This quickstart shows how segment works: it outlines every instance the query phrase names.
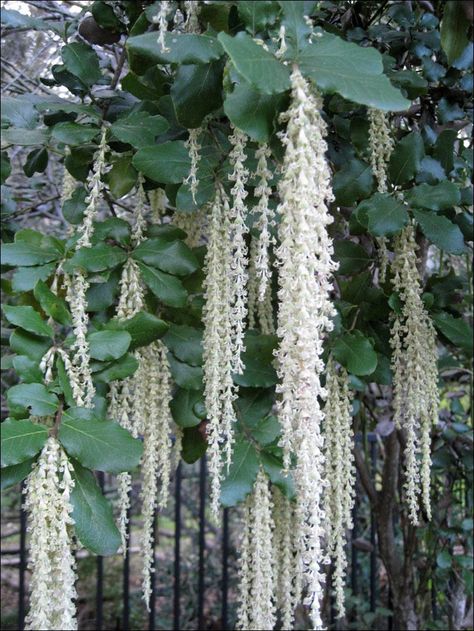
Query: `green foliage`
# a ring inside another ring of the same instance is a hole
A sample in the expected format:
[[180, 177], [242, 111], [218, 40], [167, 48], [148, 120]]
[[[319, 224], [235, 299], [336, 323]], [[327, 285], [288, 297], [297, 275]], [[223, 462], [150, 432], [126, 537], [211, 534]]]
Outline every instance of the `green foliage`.
[[63, 417], [59, 431], [59, 439], [69, 455], [75, 458], [84, 466], [88, 468], [113, 473], [118, 473], [133, 469], [138, 466], [142, 451], [142, 446], [140, 440], [134, 438], [115, 421], [105, 420], [95, 418], [92, 411], [82, 408], [71, 408], [63, 413]]
[[32, 422], [28, 420], [20, 420], [8, 419], [2, 425], [1, 448], [1, 467], [7, 467], [20, 464], [36, 455], [43, 448], [48, 436], [48, 429], [44, 425]]

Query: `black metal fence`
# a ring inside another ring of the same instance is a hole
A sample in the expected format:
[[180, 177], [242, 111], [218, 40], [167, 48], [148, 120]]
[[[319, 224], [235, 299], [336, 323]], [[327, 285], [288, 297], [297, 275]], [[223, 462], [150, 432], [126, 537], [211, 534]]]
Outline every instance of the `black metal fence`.
[[[369, 606], [369, 612], [375, 614], [380, 598], [379, 574], [376, 535], [376, 517], [362, 492], [361, 486], [357, 480], [356, 497], [353, 513], [354, 528], [352, 535], [348, 580], [352, 595], [357, 600], [357, 595], [362, 595]], [[195, 473], [198, 477], [197, 518], [197, 566], [195, 574], [197, 587], [196, 598], [196, 629], [207, 629], [204, 615], [206, 596], [206, 550], [207, 540], [206, 523], [207, 479], [206, 460], [202, 459]], [[172, 629], [177, 630], [182, 629], [182, 591], [181, 574], [182, 552], [182, 493], [183, 465], [179, 464], [174, 479], [174, 542]], [[229, 562], [232, 547], [229, 514], [234, 509], [225, 509], [222, 513], [222, 520], [219, 527], [220, 555], [220, 618], [218, 628], [224, 630], [233, 628], [233, 620], [229, 620], [229, 581], [231, 568]], [[19, 518], [19, 549], [7, 549], [2, 554], [19, 555], [18, 574], [18, 629], [24, 629], [27, 596], [26, 589], [27, 553], [26, 540], [26, 515], [21, 503]], [[114, 628], [126, 630], [131, 629], [130, 615], [131, 609], [131, 554], [130, 549], [123, 559], [122, 573], [121, 617]], [[104, 627], [104, 568], [108, 558], [98, 557], [95, 562], [95, 629], [101, 631]], [[370, 432], [366, 437], [367, 454], [373, 479], [375, 479], [378, 460], [378, 436]], [[156, 573], [153, 573], [148, 626], [150, 630], [156, 629], [157, 602], [156, 595]], [[348, 603], [349, 621], [355, 623], [359, 614], [357, 604]], [[392, 618], [387, 611], [384, 623], [385, 628], [392, 629]], [[383, 600], [385, 609], [389, 604], [390, 595], [386, 587]], [[331, 628], [338, 628], [331, 603]], [[104, 475], [99, 473], [99, 483], [104, 490]], [[369, 561], [360, 562], [361, 554], [370, 556]]]

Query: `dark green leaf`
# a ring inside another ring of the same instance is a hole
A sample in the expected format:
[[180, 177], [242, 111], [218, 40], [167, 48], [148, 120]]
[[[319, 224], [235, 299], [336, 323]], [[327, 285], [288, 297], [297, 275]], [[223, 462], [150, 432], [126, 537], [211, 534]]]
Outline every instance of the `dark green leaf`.
[[38, 280], [47, 280], [53, 273], [56, 267], [54, 263], [36, 267], [18, 268], [14, 273], [12, 279], [12, 290], [15, 292], [27, 292], [33, 290]]
[[85, 547], [95, 554], [103, 556], [114, 554], [120, 546], [121, 541], [120, 534], [115, 524], [112, 508], [102, 493], [91, 471], [84, 468], [78, 462], [73, 460], [72, 464], [74, 469], [73, 477], [75, 484], [71, 494], [71, 503], [73, 507], [72, 517], [75, 524], [74, 529], [78, 538]]
[[30, 129], [10, 128], [1, 130], [1, 139], [2, 145], [7, 144], [23, 146], [38, 145], [43, 145], [48, 142], [50, 131], [45, 129]]
[[203, 331], [189, 326], [172, 324], [163, 339], [164, 343], [179, 360], [193, 366], [201, 366], [203, 361], [202, 355], [203, 351], [202, 344]]
[[191, 274], [197, 270], [199, 266], [195, 255], [185, 243], [181, 241], [168, 241], [157, 238], [155, 239], [148, 239], [139, 244], [132, 254], [133, 258], [144, 263], [157, 267], [163, 271], [174, 275], [183, 276]]
[[366, 227], [371, 234], [375, 236], [385, 236], [392, 235], [400, 231], [408, 222], [408, 214], [405, 206], [391, 195], [384, 193], [376, 193], [376, 194], [360, 203], [356, 210], [356, 216], [359, 223]]
[[207, 447], [207, 443], [204, 437], [201, 427], [187, 427], [183, 429], [182, 450], [181, 454], [184, 462], [191, 464], [195, 462], [205, 454]]
[[199, 127], [206, 116], [219, 108], [222, 104], [222, 65], [220, 61], [208, 64], [182, 65], [178, 68], [170, 93], [174, 104], [177, 118], [180, 124], [189, 129]]
[[344, 241], [335, 241], [334, 244], [335, 259], [339, 262], [338, 274], [346, 275], [354, 274], [366, 268], [373, 260], [367, 253], [365, 249], [361, 246], [348, 240]]
[[459, 346], [468, 352], [472, 352], [473, 344], [473, 331], [469, 324], [461, 318], [457, 318], [445, 312], [441, 312], [433, 315], [432, 317], [435, 325], [440, 332], [451, 342], [455, 345]]
[[32, 415], [39, 416], [48, 416], [54, 414], [58, 406], [59, 401], [56, 395], [48, 391], [44, 385], [39, 383], [31, 383], [27, 384], [21, 384], [13, 386], [7, 391], [7, 398], [9, 405], [26, 410], [30, 410]]
[[41, 382], [43, 378], [43, 374], [39, 367], [39, 363], [25, 355], [17, 355], [13, 360], [13, 368], [20, 378], [25, 383], [36, 383]]
[[252, 437], [262, 446], [270, 445], [279, 435], [281, 430], [279, 422], [277, 417], [273, 415], [270, 415], [265, 418], [260, 419], [255, 428], [251, 430]]
[[61, 56], [68, 72], [80, 79], [86, 86], [91, 86], [101, 78], [101, 74], [98, 57], [92, 48], [81, 42], [75, 42], [64, 46], [61, 50]]
[[414, 187], [407, 192], [406, 197], [407, 202], [414, 207], [436, 211], [448, 209], [460, 203], [461, 199], [460, 189], [452, 182], [446, 180], [435, 185], [423, 184]]
[[465, 248], [463, 236], [459, 227], [447, 218], [441, 215], [436, 215], [428, 211], [414, 210], [413, 214], [416, 220], [419, 224], [424, 235], [433, 243], [442, 250], [454, 254], [461, 254], [465, 252]]
[[179, 361], [169, 352], [168, 357], [171, 373], [176, 384], [182, 388], [188, 390], [202, 390], [203, 371], [200, 366], [191, 366], [185, 363]]
[[130, 351], [139, 347], [148, 345], [157, 339], [161, 338], [168, 331], [169, 327], [167, 323], [148, 312], [140, 311], [136, 315], [129, 319], [120, 321], [114, 320], [109, 323], [108, 327], [119, 328], [128, 332], [131, 336]]
[[391, 157], [389, 165], [389, 173], [391, 181], [395, 185], [405, 184], [414, 178], [420, 167], [421, 161], [424, 156], [424, 147], [422, 138], [419, 133], [414, 131], [403, 137], [396, 145]]
[[58, 378], [59, 385], [63, 393], [66, 402], [68, 406], [75, 406], [75, 402], [74, 395], [71, 385], [68, 373], [67, 373], [63, 359], [61, 356], [57, 355], [56, 360], [56, 367]]
[[76, 251], [68, 263], [66, 269], [71, 268], [79, 267], [88, 272], [99, 272], [116, 267], [126, 261], [127, 257], [127, 253], [122, 249], [116, 246], [112, 246], [105, 243], [100, 243], [91, 247], [83, 247]]
[[272, 408], [274, 401], [274, 394], [272, 389], [239, 388], [239, 396], [236, 402], [236, 405], [239, 411], [239, 418], [246, 426], [251, 428], [255, 427], [259, 420], [268, 415]]
[[41, 424], [32, 422], [28, 420], [19, 420], [7, 419], [1, 425], [1, 467], [16, 465], [34, 457], [43, 447], [48, 437], [48, 428]]
[[179, 279], [156, 269], [139, 262], [138, 264], [140, 268], [142, 278], [144, 282], [149, 288], [163, 303], [173, 307], [182, 307], [186, 304], [187, 298], [187, 293]]
[[0, 474], [0, 486], [2, 490], [4, 490], [24, 480], [30, 472], [35, 458], [31, 458], [20, 463], [20, 464], [2, 468]]
[[142, 57], [154, 63], [162, 63], [167, 64], [171, 63], [180, 64], [203, 64], [217, 59], [222, 56], [223, 52], [222, 47], [216, 39], [207, 35], [186, 34], [178, 33], [167, 33], [165, 37], [165, 44], [168, 51], [163, 51], [158, 41], [156, 32], [152, 32], [130, 37], [127, 41], [126, 47], [129, 51]]
[[224, 111], [233, 124], [248, 135], [252, 140], [262, 143], [267, 142], [274, 131], [276, 119], [279, 112], [283, 107], [285, 97], [281, 95], [272, 95], [264, 94], [255, 90], [252, 86], [244, 82], [235, 85], [233, 91], [226, 96], [224, 103]]
[[257, 454], [252, 444], [243, 438], [238, 436], [234, 444], [232, 462], [228, 472], [222, 484], [221, 493], [221, 502], [223, 506], [228, 507], [234, 506], [243, 500], [251, 492], [258, 473], [259, 465]]
[[103, 221], [94, 222], [94, 230], [91, 241], [93, 245], [97, 245], [103, 241], [112, 240], [119, 244], [127, 246], [130, 244], [130, 223], [123, 219], [116, 217], [111, 217]]
[[350, 206], [360, 200], [368, 197], [371, 193], [373, 189], [373, 177], [371, 169], [368, 164], [357, 159], [351, 159], [343, 168], [336, 172], [333, 179], [333, 187], [337, 204], [344, 206]]
[[119, 379], [123, 379], [134, 374], [138, 367], [138, 361], [131, 353], [127, 353], [119, 359], [113, 362], [106, 368], [95, 373], [94, 374], [94, 380], [105, 383], [109, 383], [112, 381]]
[[87, 194], [87, 190], [81, 186], [74, 190], [70, 198], [65, 201], [62, 208], [62, 212], [65, 219], [71, 224], [76, 225], [82, 222], [84, 212], [87, 206], [86, 200]]
[[130, 144], [134, 147], [139, 148], [148, 145], [152, 145], [156, 136], [165, 132], [169, 127], [168, 121], [163, 117], [159, 115], [151, 115], [143, 111], [131, 113], [124, 117], [119, 119], [111, 126], [111, 130], [114, 136], [120, 141]]
[[404, 98], [383, 73], [382, 55], [373, 47], [362, 47], [344, 40], [332, 34], [322, 31], [322, 36], [314, 38], [313, 43], [305, 47], [301, 52], [298, 58], [298, 62], [301, 72], [306, 76], [314, 80], [321, 89], [328, 92], [336, 92], [348, 100], [382, 110], [395, 111], [404, 110], [410, 106], [410, 102]]
[[44, 312], [58, 322], [64, 325], [69, 325], [71, 322], [71, 316], [64, 300], [51, 291], [47, 285], [40, 279], [35, 286], [34, 291], [34, 296], [41, 306]]
[[17, 306], [3, 305], [4, 315], [9, 322], [31, 333], [42, 336], [53, 337], [53, 330], [43, 319], [39, 313], [30, 306]]
[[39, 361], [51, 345], [51, 340], [27, 332], [21, 329], [17, 329], [11, 334], [9, 342], [11, 350], [21, 355], [25, 355], [31, 358]]
[[44, 148], [35, 149], [28, 154], [25, 164], [23, 168], [24, 172], [27, 177], [32, 177], [36, 172], [41, 173], [46, 169], [48, 162], [48, 151]]
[[136, 169], [154, 181], [166, 184], [174, 184], [181, 183], [189, 173], [190, 165], [190, 160], [188, 152], [183, 141], [168, 141], [158, 145], [146, 147], [139, 149], [133, 158], [132, 162]]
[[240, 386], [258, 388], [262, 387], [266, 388], [277, 384], [277, 377], [275, 369], [272, 364], [273, 360], [273, 351], [276, 344], [276, 340], [275, 336], [267, 335], [252, 335], [248, 334], [245, 338], [246, 351], [242, 354], [242, 358], [245, 368], [243, 374], [238, 374], [234, 375], [234, 382]]
[[442, 48], [446, 54], [449, 66], [461, 55], [469, 42], [467, 35], [469, 26], [464, 7], [464, 3], [460, 2], [445, 2], [443, 5], [443, 16], [440, 29], [441, 37], [441, 44]]
[[59, 431], [59, 440], [69, 454], [75, 458], [84, 466], [91, 469], [113, 473], [118, 473], [131, 470], [138, 466], [143, 450], [141, 442], [133, 437], [115, 421], [92, 418], [80, 418], [80, 408], [71, 408], [64, 412]]
[[241, 32], [234, 38], [221, 31], [218, 38], [238, 72], [251, 84], [261, 92], [268, 94], [284, 92], [290, 88], [290, 71], [270, 53], [257, 44], [247, 33]]
[[98, 134], [99, 130], [97, 127], [93, 127], [71, 122], [62, 122], [54, 125], [52, 132], [52, 137], [59, 142], [74, 146], [84, 144], [90, 141]]
[[176, 392], [170, 404], [170, 409], [174, 420], [177, 425], [181, 427], [193, 427], [199, 425], [202, 419], [195, 413], [194, 406], [198, 403], [203, 403], [203, 395], [202, 391], [196, 390], [188, 390], [179, 388]]
[[127, 351], [131, 342], [131, 335], [126, 331], [120, 331], [105, 330], [92, 333], [87, 336], [89, 345], [91, 358], [103, 361], [110, 361], [122, 357]]
[[118, 199], [130, 192], [137, 182], [138, 174], [132, 165], [132, 160], [130, 156], [123, 156], [114, 160], [111, 170], [104, 176], [107, 183], [114, 198]]
[[377, 355], [369, 339], [365, 337], [358, 330], [353, 333], [347, 333], [337, 338], [334, 342], [332, 349], [333, 354], [337, 361], [347, 369], [351, 373], [358, 376], [368, 375], [374, 372], [377, 365]]
[[57, 259], [61, 257], [63, 253], [62, 248], [57, 240], [28, 229], [17, 232], [14, 243], [10, 243], [2, 245], [2, 262], [4, 265], [21, 266], [26, 266], [41, 265]]
[[279, 7], [277, 2], [263, 0], [255, 1], [242, 1], [242, 0], [237, 3], [238, 14], [246, 26], [247, 30], [253, 35], [269, 26], [274, 25], [279, 12]]

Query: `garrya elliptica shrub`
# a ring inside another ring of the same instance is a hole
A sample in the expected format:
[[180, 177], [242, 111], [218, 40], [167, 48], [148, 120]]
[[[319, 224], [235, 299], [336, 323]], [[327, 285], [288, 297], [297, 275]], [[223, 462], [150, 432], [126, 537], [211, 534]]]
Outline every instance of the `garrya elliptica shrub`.
[[[431, 519], [431, 442], [440, 407], [440, 364], [451, 350], [457, 358], [470, 351], [469, 327], [441, 287], [454, 280], [469, 240], [468, 183], [470, 164], [464, 148], [459, 106], [433, 92], [430, 108], [425, 103], [431, 84], [449, 75], [454, 90], [467, 90], [466, 36], [448, 37], [461, 24], [446, 7], [440, 40], [421, 38], [408, 61], [385, 36], [390, 20], [403, 32], [414, 21], [423, 21], [424, 35], [437, 32], [437, 18], [424, 7], [396, 12], [396, 3], [364, 3], [362, 26], [346, 28], [338, 13], [344, 2], [85, 2], [81, 15], [65, 28], [44, 24], [61, 37], [60, 60], [43, 80], [52, 94], [7, 96], [2, 143], [2, 184], [9, 185], [11, 155], [17, 146], [31, 146], [24, 173], [44, 172], [50, 152], [64, 174], [56, 184], [67, 229], [54, 234], [28, 228], [6, 231], [3, 257], [8, 284], [3, 314], [10, 327], [11, 364], [20, 382], [7, 390], [9, 417], [3, 424], [3, 472], [6, 486], [24, 480], [30, 537], [31, 594], [28, 629], [77, 629], [74, 549], [78, 544], [101, 556], [127, 550], [127, 525], [133, 471], [140, 469], [143, 530], [141, 541], [143, 599], [148, 607], [153, 557], [153, 516], [167, 505], [170, 480], [179, 461], [194, 462], [207, 452], [210, 475], [210, 513], [217, 518], [222, 506], [241, 506], [238, 629], [293, 628], [298, 604], [307, 612], [313, 629], [324, 629], [323, 595], [327, 584], [334, 594], [337, 616], [345, 616], [346, 551], [355, 492], [354, 436], [380, 413], [370, 408], [374, 390], [387, 402], [390, 429], [402, 445], [402, 512], [414, 527]], [[94, 470], [115, 474], [119, 501], [112, 507], [95, 483]], [[98, 33], [114, 33], [123, 56], [111, 73]], [[451, 265], [447, 276], [436, 261]]]

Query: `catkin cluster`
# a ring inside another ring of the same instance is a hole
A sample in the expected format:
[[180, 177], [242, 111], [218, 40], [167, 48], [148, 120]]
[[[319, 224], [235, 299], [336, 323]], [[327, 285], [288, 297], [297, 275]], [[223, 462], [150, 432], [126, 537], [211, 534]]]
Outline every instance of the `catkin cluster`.
[[244, 507], [243, 531], [241, 539], [240, 553], [239, 584], [239, 598], [240, 602], [236, 628], [244, 630], [266, 630], [274, 628], [276, 621], [276, 611], [274, 599], [274, 592], [273, 559], [274, 551], [272, 541], [274, 526], [272, 514], [272, 498], [269, 486], [269, 482], [264, 470], [260, 468], [254, 486], [253, 491], [246, 500]]
[[204, 323], [203, 346], [204, 396], [208, 422], [207, 427], [209, 467], [211, 478], [211, 508], [214, 515], [218, 514], [221, 479], [224, 459], [229, 465], [232, 451], [234, 414], [233, 403], [235, 396], [232, 374], [233, 373], [232, 283], [229, 204], [223, 189], [218, 189], [212, 206], [205, 263], [203, 322]]
[[289, 124], [281, 140], [286, 148], [279, 190], [281, 201], [280, 207], [279, 246], [276, 251], [279, 268], [279, 301], [277, 334], [280, 340], [277, 352], [279, 383], [278, 415], [282, 429], [281, 445], [283, 449], [285, 469], [289, 469], [292, 454], [298, 455], [294, 473], [298, 515], [301, 525], [299, 542], [304, 582], [314, 627], [318, 629], [322, 627], [320, 608], [323, 578], [320, 566], [322, 558], [322, 545], [325, 533], [322, 500], [324, 464], [322, 426], [324, 416], [320, 401], [327, 396], [319, 378], [325, 367], [322, 359], [324, 335], [333, 328], [331, 319], [335, 312], [330, 296], [332, 288], [331, 275], [338, 265], [332, 260], [333, 246], [326, 227], [333, 221], [327, 205], [333, 199], [330, 170], [325, 156], [327, 145], [324, 139], [326, 125], [321, 115], [322, 102], [296, 67], [291, 74], [292, 94], [291, 105], [283, 118]]
[[395, 256], [392, 266], [394, 288], [401, 301], [400, 311], [395, 314], [391, 332], [393, 384], [393, 401], [394, 419], [397, 427], [404, 429], [406, 434], [406, 444], [404, 452], [405, 482], [404, 486], [408, 504], [410, 518], [413, 524], [418, 524], [419, 503], [420, 495], [428, 517], [431, 518], [430, 497], [430, 475], [431, 459], [430, 452], [431, 428], [437, 417], [438, 407], [438, 382], [436, 332], [422, 300], [422, 287], [417, 265], [415, 231], [413, 226], [409, 224], [398, 236], [395, 243]]
[[76, 611], [74, 602], [76, 597], [75, 582], [76, 578], [74, 557], [72, 551], [72, 543], [71, 529], [74, 523], [71, 514], [73, 510], [69, 499], [74, 485], [71, 475], [72, 468], [61, 446], [54, 437], [49, 437], [26, 482], [26, 492], [25, 507], [29, 514], [29, 523], [28, 530], [30, 534], [29, 566], [32, 572], [30, 586], [30, 610], [26, 619], [26, 628], [33, 631], [38, 629], [65, 630], [77, 629]]
[[[379, 193], [386, 193], [388, 189], [387, 176], [387, 168], [394, 146], [394, 142], [391, 135], [388, 117], [386, 113], [380, 110], [373, 108], [368, 108], [369, 124], [369, 151], [371, 167], [377, 183], [377, 189]], [[387, 239], [380, 236], [377, 240], [379, 251], [380, 268], [379, 277], [381, 283], [385, 282], [389, 260], [388, 259]]]
[[351, 406], [351, 396], [346, 369], [342, 368], [338, 371], [334, 360], [330, 358], [327, 364], [326, 375], [327, 398], [325, 408], [325, 479], [327, 483], [324, 499], [327, 551], [329, 556], [334, 560], [334, 570], [332, 579], [338, 617], [344, 616], [344, 583], [347, 561], [345, 549], [346, 545], [346, 529], [352, 529], [352, 510], [355, 492], [355, 479]]

